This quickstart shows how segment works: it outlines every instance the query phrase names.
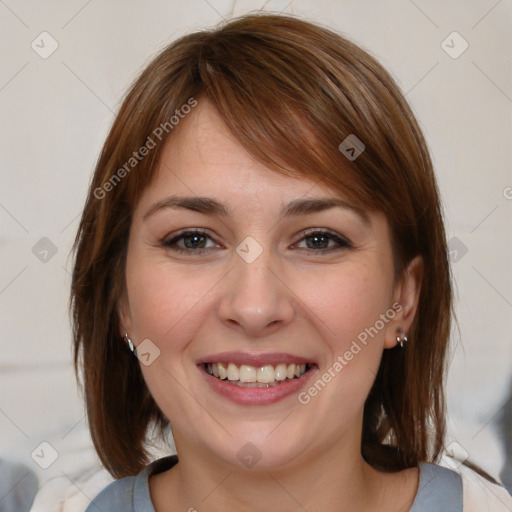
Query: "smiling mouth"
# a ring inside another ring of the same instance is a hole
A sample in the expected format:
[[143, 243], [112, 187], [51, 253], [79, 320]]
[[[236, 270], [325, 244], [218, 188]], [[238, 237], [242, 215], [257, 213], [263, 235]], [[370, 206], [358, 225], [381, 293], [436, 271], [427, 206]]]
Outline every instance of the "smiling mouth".
[[279, 385], [286, 382], [299, 379], [309, 371], [315, 365], [309, 364], [290, 364], [282, 363], [275, 365], [268, 364], [260, 366], [244, 365], [238, 365], [234, 363], [225, 363], [218, 362], [214, 363], [203, 363], [203, 368], [206, 373], [220, 380], [223, 380], [233, 385], [243, 387], [271, 387]]

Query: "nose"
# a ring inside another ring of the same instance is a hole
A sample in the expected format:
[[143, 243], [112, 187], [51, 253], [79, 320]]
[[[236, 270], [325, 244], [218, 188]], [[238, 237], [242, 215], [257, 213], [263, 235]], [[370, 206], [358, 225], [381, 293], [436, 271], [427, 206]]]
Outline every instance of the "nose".
[[220, 320], [230, 328], [234, 328], [251, 337], [262, 337], [270, 335], [291, 322], [295, 313], [294, 309], [293, 292], [286, 283], [286, 279], [276, 262], [272, 262], [268, 251], [264, 251], [256, 260], [249, 263], [236, 254], [234, 266], [223, 281], [223, 287], [218, 310]]

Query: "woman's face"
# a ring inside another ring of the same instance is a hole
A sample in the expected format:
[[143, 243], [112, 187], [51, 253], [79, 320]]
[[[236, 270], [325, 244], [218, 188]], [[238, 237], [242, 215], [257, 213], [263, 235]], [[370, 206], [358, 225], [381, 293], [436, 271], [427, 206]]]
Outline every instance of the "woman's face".
[[407, 331], [414, 315], [416, 291], [414, 277], [395, 284], [389, 228], [384, 214], [372, 212], [362, 215], [339, 201], [340, 195], [312, 181], [282, 176], [254, 160], [227, 131], [208, 102], [202, 102], [181, 124], [166, 145], [156, 177], [142, 195], [134, 213], [127, 256], [126, 275], [127, 293], [120, 305], [122, 328], [139, 347], [141, 370], [152, 395], [172, 426], [178, 452], [192, 451], [231, 464], [268, 469], [301, 462], [309, 456], [339, 447], [348, 454], [359, 450], [363, 405], [376, 375], [383, 349], [396, 346], [397, 326]]

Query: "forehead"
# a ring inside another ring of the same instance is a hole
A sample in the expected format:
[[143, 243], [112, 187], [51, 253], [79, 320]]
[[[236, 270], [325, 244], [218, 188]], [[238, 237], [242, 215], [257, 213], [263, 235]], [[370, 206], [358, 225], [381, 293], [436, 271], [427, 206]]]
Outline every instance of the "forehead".
[[285, 175], [267, 167], [247, 152], [226, 127], [216, 110], [208, 101], [200, 101], [198, 106], [181, 122], [166, 142], [161, 155], [155, 176], [140, 200], [145, 203], [166, 193], [223, 197], [227, 200], [243, 197], [247, 201], [259, 202], [273, 198], [293, 198], [314, 192], [321, 195], [340, 196], [329, 188], [315, 180], [299, 175], [295, 177]]
[[[290, 176], [269, 168], [250, 154], [233, 135], [225, 125], [214, 107], [206, 101], [200, 103], [178, 126], [166, 142], [154, 177], [140, 198], [135, 213], [136, 225], [143, 223], [156, 212], [175, 211], [177, 207], [182, 212], [193, 211], [215, 216], [230, 217], [240, 224], [251, 228], [267, 225], [274, 225], [278, 219], [325, 211], [339, 205], [345, 212], [343, 218], [349, 222], [354, 219], [364, 233], [387, 237], [387, 220], [382, 212], [362, 209], [351, 203], [341, 192], [319, 181], [302, 175]], [[155, 218], [166, 219], [158, 214]]]

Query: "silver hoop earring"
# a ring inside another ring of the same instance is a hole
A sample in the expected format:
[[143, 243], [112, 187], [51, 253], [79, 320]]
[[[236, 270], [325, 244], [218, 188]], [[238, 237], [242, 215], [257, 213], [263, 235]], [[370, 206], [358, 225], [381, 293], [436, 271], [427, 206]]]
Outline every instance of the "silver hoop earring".
[[127, 333], [126, 333], [124, 337], [125, 338], [129, 348], [132, 353], [136, 356], [137, 356], [137, 353], [136, 348], [134, 345], [132, 341], [129, 337]]
[[396, 331], [401, 335], [396, 337], [397, 344], [403, 349], [408, 340], [408, 336], [404, 335], [403, 336], [404, 332], [402, 328], [400, 328]]

